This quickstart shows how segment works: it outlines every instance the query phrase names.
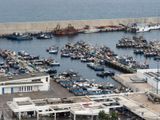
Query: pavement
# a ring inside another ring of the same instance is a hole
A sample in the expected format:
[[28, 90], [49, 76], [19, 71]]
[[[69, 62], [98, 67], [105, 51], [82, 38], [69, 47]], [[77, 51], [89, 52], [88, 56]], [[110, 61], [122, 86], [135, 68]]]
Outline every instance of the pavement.
[[57, 83], [55, 81], [51, 80], [50, 89], [49, 91], [40, 91], [34, 92], [18, 93], [12, 94], [0, 95], [0, 116], [3, 110], [3, 112], [5, 120], [14, 120], [11, 117], [11, 113], [6, 103], [8, 101], [12, 101], [13, 98], [18, 97], [30, 97], [32, 99], [53, 98], [61, 98], [70, 97], [74, 96], [74, 95]]
[[153, 90], [153, 87], [147, 83], [146, 82], [138, 83], [140, 82], [137, 83], [131, 80], [131, 78], [136, 77], [138, 76], [135, 74], [119, 74], [121, 75], [117, 75], [112, 78], [124, 86], [128, 88], [130, 88], [134, 91], [139, 92], [145, 92]]

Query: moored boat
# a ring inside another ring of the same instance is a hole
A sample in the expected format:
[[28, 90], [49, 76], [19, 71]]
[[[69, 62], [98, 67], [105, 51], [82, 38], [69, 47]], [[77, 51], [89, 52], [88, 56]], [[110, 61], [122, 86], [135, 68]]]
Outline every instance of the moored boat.
[[100, 29], [99, 29], [95, 27], [86, 26], [84, 29], [84, 33], [88, 34], [89, 33], [95, 33], [100, 32]]
[[104, 71], [104, 67], [102, 65], [93, 63], [91, 62], [92, 63], [87, 63], [87, 67], [88, 67], [96, 71]]
[[13, 34], [7, 35], [6, 38], [10, 40], [15, 40], [19, 41], [24, 40], [32, 40], [33, 38], [28, 34], [14, 33]]
[[54, 61], [50, 63], [50, 66], [60, 66], [60, 63], [58, 61]]
[[115, 74], [115, 72], [111, 71], [103, 71], [101, 72], [96, 74], [97, 76], [102, 77], [114, 76]]
[[57, 54], [59, 50], [60, 49], [56, 46], [53, 46], [49, 47], [46, 51], [50, 54]]
[[74, 28], [71, 24], [67, 24], [69, 25], [65, 28], [60, 28], [60, 25], [56, 25], [58, 26], [54, 29], [53, 34], [56, 36], [63, 36], [70, 35], [74, 35], [78, 34], [78, 30]]
[[49, 34], [45, 33], [41, 33], [37, 34], [37, 37], [35, 38], [40, 39], [51, 39], [53, 37]]

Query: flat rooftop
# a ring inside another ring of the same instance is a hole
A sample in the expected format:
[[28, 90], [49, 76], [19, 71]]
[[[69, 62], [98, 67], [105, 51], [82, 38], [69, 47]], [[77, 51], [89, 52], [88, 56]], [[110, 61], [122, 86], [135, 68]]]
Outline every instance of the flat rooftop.
[[[154, 88], [152, 86], [145, 82], [136, 82], [131, 79], [138, 76], [137, 75], [136, 73], [134, 74], [124, 74], [116, 75], [114, 78], [114, 79], [126, 87], [130, 88], [135, 91], [144, 92], [146, 92], [151, 90]], [[140, 77], [139, 79], [141, 79]]]
[[147, 96], [145, 95], [147, 94], [142, 93], [144, 94], [140, 93], [138, 94], [131, 94], [127, 96], [127, 98], [139, 103], [141, 106], [145, 107], [153, 112], [158, 115], [160, 115], [160, 104], [156, 104], [151, 102], [152, 101], [149, 101]]
[[28, 73], [20, 75], [4, 76], [1, 76], [0, 78], [0, 82], [8, 81], [15, 80], [23, 79], [27, 78], [38, 77], [42, 76], [46, 76], [49, 74], [42, 72], [34, 72], [36, 73], [32, 73], [28, 74]]
[[146, 120], [160, 120], [160, 115], [159, 117], [160, 113], [159, 115], [160, 112], [159, 107], [160, 109], [160, 104], [153, 104], [150, 100], [149, 102], [145, 93], [120, 93], [122, 94], [117, 94], [103, 95], [92, 96], [91, 99], [95, 101], [95, 100], [100, 99], [104, 99], [104, 100], [109, 98], [117, 100], [118, 102], [129, 110], [133, 113], [137, 115]]
[[159, 77], [160, 75], [160, 73], [156, 72], [145, 72], [145, 74], [151, 77]]
[[[63, 101], [64, 98], [54, 98], [37, 99], [31, 100], [33, 99], [27, 98], [28, 99], [21, 97], [23, 98], [15, 98], [16, 100], [15, 102], [14, 101], [8, 101], [7, 103], [11, 110], [14, 111], [18, 112], [19, 111], [35, 110], [43, 114], [46, 114], [50, 108], [51, 110], [50, 112], [54, 113], [58, 113], [70, 111], [71, 112], [78, 115], [96, 115], [102, 110], [109, 112], [110, 107], [111, 108], [115, 108], [124, 107], [142, 118], [146, 119], [147, 120], [155, 120], [160, 119], [159, 112], [160, 114], [160, 104], [154, 104], [150, 101], [148, 101], [148, 99], [145, 93], [122, 93], [120, 94], [115, 94], [101, 95], [89, 96], [73, 97], [65, 98], [66, 99], [76, 101], [72, 103], [64, 102], [57, 103], [57, 102], [50, 104], [52, 103], [47, 103], [46, 99], [53, 101]], [[36, 101], [40, 103], [40, 102], [44, 104], [36, 104]], [[19, 105], [14, 105], [16, 104], [14, 103], [18, 104]], [[29, 105], [32, 104], [32, 106]]]

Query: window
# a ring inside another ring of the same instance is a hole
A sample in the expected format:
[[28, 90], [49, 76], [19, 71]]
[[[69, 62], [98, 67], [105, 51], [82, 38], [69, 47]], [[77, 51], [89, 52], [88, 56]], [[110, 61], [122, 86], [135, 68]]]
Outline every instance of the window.
[[27, 86], [27, 91], [30, 91], [30, 86]]
[[41, 81], [41, 79], [33, 79], [32, 82], [37, 82]]
[[46, 77], [46, 82], [48, 82], [48, 77]]
[[24, 91], [26, 91], [26, 86], [24, 86]]
[[19, 93], [21, 91], [21, 87], [19, 87]]
[[32, 91], [32, 86], [30, 86], [30, 90]]

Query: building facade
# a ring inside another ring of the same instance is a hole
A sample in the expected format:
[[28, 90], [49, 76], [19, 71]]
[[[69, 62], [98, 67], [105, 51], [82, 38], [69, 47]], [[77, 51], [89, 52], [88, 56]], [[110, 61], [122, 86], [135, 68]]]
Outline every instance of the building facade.
[[6, 77], [1, 77], [0, 80], [0, 93], [1, 95], [6, 94], [18, 93], [22, 92], [26, 92], [41, 91], [48, 91], [50, 87], [50, 76], [48, 74], [44, 73], [36, 73], [32, 74], [27, 74], [11, 76], [8, 77], [4, 76]]
[[160, 74], [159, 70], [155, 69], [145, 69], [143, 70], [137, 70], [137, 74], [139, 77], [143, 77], [147, 82], [148, 84], [152, 86], [154, 91], [160, 93], [160, 92], [157, 91], [160, 91]]

